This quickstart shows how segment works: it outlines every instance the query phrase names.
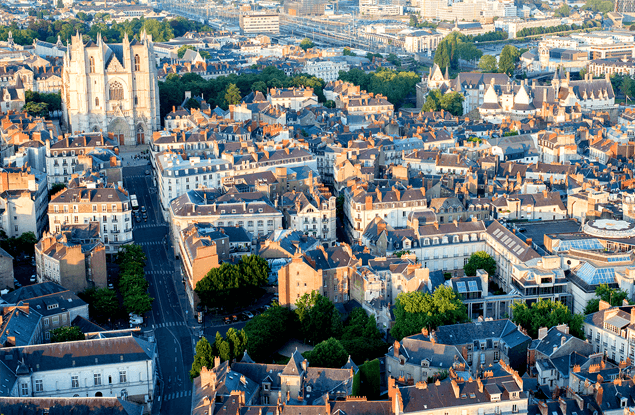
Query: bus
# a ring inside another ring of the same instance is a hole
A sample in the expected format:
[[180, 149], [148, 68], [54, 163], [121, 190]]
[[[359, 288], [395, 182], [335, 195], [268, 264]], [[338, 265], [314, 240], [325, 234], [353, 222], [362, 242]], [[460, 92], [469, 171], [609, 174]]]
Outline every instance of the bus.
[[139, 206], [136, 195], [132, 194], [133, 195], [130, 195], [131, 206], [134, 211], [135, 209], [135, 211], [139, 209]]

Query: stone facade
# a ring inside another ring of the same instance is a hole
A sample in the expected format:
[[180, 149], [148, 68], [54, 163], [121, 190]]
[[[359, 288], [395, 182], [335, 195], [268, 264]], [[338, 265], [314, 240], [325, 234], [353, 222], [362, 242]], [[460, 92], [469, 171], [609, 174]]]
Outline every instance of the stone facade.
[[158, 83], [152, 39], [142, 31], [139, 42], [135, 39], [129, 41], [126, 34], [122, 44], [105, 44], [99, 34], [96, 42], [84, 44], [81, 35], [73, 36], [70, 47], [64, 57], [62, 94], [63, 118], [70, 131], [106, 131], [114, 134], [120, 145], [132, 145], [145, 143], [151, 136], [151, 132], [160, 128]]

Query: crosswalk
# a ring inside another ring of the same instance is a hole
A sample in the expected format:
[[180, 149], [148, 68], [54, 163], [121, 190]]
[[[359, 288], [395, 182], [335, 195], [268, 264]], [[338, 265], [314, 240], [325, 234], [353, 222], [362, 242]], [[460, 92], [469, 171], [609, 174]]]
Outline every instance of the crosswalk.
[[137, 242], [135, 243], [136, 245], [147, 246], [164, 245], [165, 243], [161, 241], [150, 241], [146, 242]]
[[165, 223], [138, 223], [140, 224], [136, 224], [133, 226], [137, 229], [143, 229], [157, 227], [163, 227], [168, 225]]
[[174, 271], [164, 270], [152, 270], [148, 271], [145, 271], [145, 274], [158, 275], [170, 275], [174, 274]]
[[164, 395], [164, 400], [166, 401], [179, 398], [191, 396], [192, 392], [191, 390], [186, 390], [188, 391], [182, 391], [168, 394]]
[[152, 326], [153, 329], [160, 328], [168, 327], [185, 326], [185, 322], [168, 322], [164, 323], [154, 324]]

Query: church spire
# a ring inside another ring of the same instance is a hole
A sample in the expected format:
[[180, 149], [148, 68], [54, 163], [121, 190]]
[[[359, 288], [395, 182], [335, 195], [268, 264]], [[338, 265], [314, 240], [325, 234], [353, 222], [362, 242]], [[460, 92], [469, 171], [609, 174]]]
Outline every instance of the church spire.
[[446, 69], [444, 77], [445, 80], [449, 80], [449, 70], [447, 65], [446, 68]]

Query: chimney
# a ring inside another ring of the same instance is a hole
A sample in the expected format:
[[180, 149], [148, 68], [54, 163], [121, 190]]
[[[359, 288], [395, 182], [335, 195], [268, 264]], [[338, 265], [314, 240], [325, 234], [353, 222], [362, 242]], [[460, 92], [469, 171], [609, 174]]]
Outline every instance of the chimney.
[[607, 302], [603, 300], [600, 300], [599, 303], [599, 311], [605, 310], [611, 308], [611, 305]]
[[547, 327], [540, 327], [538, 331], [538, 339], [541, 340], [547, 335], [548, 329]]
[[397, 341], [395, 341], [393, 348], [394, 357], [399, 357], [400, 345], [401, 344]]
[[631, 324], [635, 324], [635, 307], [632, 307], [630, 311], [630, 320]]
[[599, 386], [596, 393], [596, 401], [599, 406], [603, 405], [602, 404], [603, 394], [603, 387], [601, 386]]

